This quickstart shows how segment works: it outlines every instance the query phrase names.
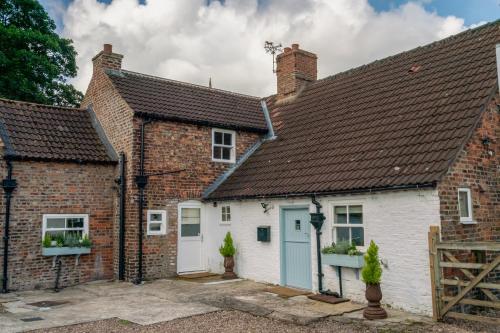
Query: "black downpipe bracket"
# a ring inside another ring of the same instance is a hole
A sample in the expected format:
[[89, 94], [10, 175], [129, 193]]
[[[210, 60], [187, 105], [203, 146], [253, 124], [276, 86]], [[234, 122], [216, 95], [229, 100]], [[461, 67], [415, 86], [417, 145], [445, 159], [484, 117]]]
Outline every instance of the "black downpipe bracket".
[[8, 293], [8, 267], [9, 245], [10, 221], [10, 214], [12, 194], [16, 188], [17, 184], [16, 180], [12, 178], [12, 170], [13, 168], [11, 160], [6, 160], [7, 168], [7, 177], [2, 181], [2, 185], [6, 201], [5, 202], [5, 218], [3, 240], [4, 240], [3, 263], [2, 291], [2, 293]]
[[133, 284], [141, 284], [143, 280], [143, 215], [144, 195], [144, 191], [146, 186], [148, 182], [148, 177], [145, 173], [144, 167], [145, 143], [145, 126], [152, 121], [150, 120], [143, 120], [141, 127], [140, 159], [140, 166], [139, 175], [135, 177], [135, 182], [139, 189], [138, 220], [138, 269], [137, 276]]
[[126, 191], [125, 168], [125, 154], [122, 152], [120, 156], [119, 166], [120, 170], [119, 184], [120, 188], [119, 219], [119, 280], [125, 280], [125, 206], [126, 200], [125, 195]]

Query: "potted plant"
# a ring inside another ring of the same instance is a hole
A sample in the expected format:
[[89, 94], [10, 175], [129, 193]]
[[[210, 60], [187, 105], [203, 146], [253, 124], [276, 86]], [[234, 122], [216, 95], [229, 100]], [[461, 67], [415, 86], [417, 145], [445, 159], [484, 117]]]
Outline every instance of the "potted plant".
[[356, 247], [354, 243], [344, 242], [339, 242], [338, 244], [332, 243], [333, 244], [322, 249], [322, 263], [325, 264], [335, 266], [347, 267], [359, 269], [364, 266], [364, 260], [363, 255]]
[[224, 265], [225, 271], [222, 277], [225, 279], [233, 279], [237, 277], [233, 270], [234, 268], [234, 257], [236, 250], [233, 244], [233, 240], [230, 232], [227, 233], [225, 237], [223, 243], [219, 249], [220, 254], [224, 257]]
[[366, 263], [362, 270], [362, 279], [366, 286], [365, 296], [368, 302], [368, 307], [364, 308], [363, 315], [366, 319], [382, 319], [387, 318], [387, 313], [381, 306], [380, 302], [382, 298], [382, 294], [380, 286], [382, 271], [378, 254], [378, 247], [372, 240], [365, 256], [365, 261]]

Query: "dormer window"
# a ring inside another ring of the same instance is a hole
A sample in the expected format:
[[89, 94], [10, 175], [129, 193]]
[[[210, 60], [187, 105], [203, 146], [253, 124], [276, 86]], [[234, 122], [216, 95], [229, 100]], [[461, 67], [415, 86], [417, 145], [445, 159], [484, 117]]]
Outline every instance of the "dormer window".
[[235, 132], [230, 130], [217, 129], [213, 128], [212, 131], [212, 161], [220, 162], [235, 163]]

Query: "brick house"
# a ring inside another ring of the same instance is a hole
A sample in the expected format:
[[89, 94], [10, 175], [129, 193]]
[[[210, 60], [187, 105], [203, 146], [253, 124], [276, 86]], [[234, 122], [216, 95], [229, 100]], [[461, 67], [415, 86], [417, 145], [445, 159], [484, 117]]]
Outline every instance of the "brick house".
[[[40, 253], [42, 214], [51, 214], [52, 199], [62, 200], [84, 188], [81, 200], [93, 203], [106, 219], [99, 222], [91, 204], [78, 204], [57, 208], [57, 213], [88, 214], [90, 236], [94, 243], [90, 256], [82, 255], [78, 266], [63, 264], [64, 285], [100, 278], [118, 278], [137, 282], [196, 271], [223, 271], [218, 247], [227, 231], [231, 231], [237, 248], [236, 271], [240, 277], [313, 290], [321, 289], [316, 263], [314, 231], [309, 224], [309, 212], [318, 209], [311, 199], [315, 197], [326, 217], [322, 231], [321, 244], [348, 240], [364, 250], [371, 239], [378, 243], [385, 268], [383, 284], [385, 302], [409, 311], [431, 313], [431, 293], [426, 235], [431, 225], [441, 225], [443, 239], [500, 241], [499, 108], [500, 100], [498, 84], [500, 25], [497, 21], [443, 40], [322, 79], [317, 79], [317, 56], [293, 44], [277, 57], [277, 93], [263, 99], [132, 72], [122, 68], [122, 55], [114, 53], [110, 44], [93, 58], [94, 71], [80, 111], [72, 110], [89, 116], [94, 143], [73, 141], [64, 155], [83, 148], [100, 147], [102, 160], [56, 159], [46, 165], [54, 154], [49, 139], [39, 158], [27, 155], [11, 162], [18, 185], [12, 194], [11, 234], [24, 235], [23, 224], [31, 227], [30, 242], [11, 237], [8, 262], [22, 261], [33, 272], [44, 264], [44, 284], [51, 283], [56, 269]], [[355, 268], [342, 270], [343, 293], [353, 300], [364, 301], [364, 287]], [[4, 156], [10, 162], [9, 143], [16, 145], [16, 123], [9, 124], [13, 106], [2, 111]], [[10, 289], [24, 289], [36, 287], [27, 277], [9, 267]], [[338, 271], [324, 264], [323, 289], [339, 290]], [[30, 175], [58, 169], [45, 184], [56, 192], [21, 191], [21, 185], [33, 190], [43, 177]], [[47, 130], [47, 122], [30, 122], [31, 131]], [[257, 240], [258, 226], [270, 231], [270, 238]], [[89, 182], [99, 182], [99, 194], [89, 191]], [[43, 113], [25, 114], [18, 117], [44, 117]], [[73, 181], [74, 168], [79, 170], [80, 181]], [[47, 134], [29, 137], [35, 142], [44, 138]], [[25, 106], [29, 109], [58, 109], [39, 106]], [[17, 144], [30, 146], [24, 137]], [[98, 246], [106, 238], [106, 251]], [[401, 277], [412, 275], [412, 283]], [[22, 103], [3, 101], [5, 105]]]

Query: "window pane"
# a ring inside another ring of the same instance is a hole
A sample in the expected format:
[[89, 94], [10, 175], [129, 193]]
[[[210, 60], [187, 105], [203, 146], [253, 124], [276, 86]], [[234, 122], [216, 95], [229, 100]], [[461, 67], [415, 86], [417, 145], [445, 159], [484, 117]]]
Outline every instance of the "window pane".
[[152, 231], [161, 231], [161, 223], [150, 223], [149, 226], [149, 230]]
[[224, 133], [224, 145], [232, 145], [232, 134], [228, 133]]
[[217, 144], [222, 144], [223, 142], [223, 134], [220, 132], [214, 132], [214, 143]]
[[362, 206], [349, 206], [349, 223], [352, 224], [362, 224]]
[[470, 217], [469, 211], [467, 191], [459, 191], [459, 203], [460, 213], [460, 217]]
[[65, 228], [65, 218], [48, 218], [47, 221], [47, 228]]
[[200, 216], [200, 209], [198, 208], [182, 208], [182, 217], [185, 218], [199, 218]]
[[182, 237], [186, 237], [199, 236], [200, 232], [200, 224], [182, 224], [181, 227], [181, 235]]
[[353, 227], [352, 229], [351, 227], [352, 241], [356, 246], [364, 246], [364, 231], [362, 227]]
[[83, 228], [84, 224], [83, 218], [68, 218], [67, 221], [67, 227], [70, 228]]
[[221, 159], [222, 157], [222, 147], [213, 147], [214, 151], [213, 152], [213, 158], [216, 159]]
[[230, 160], [231, 158], [231, 148], [224, 147], [223, 149], [222, 147], [222, 159], [226, 160]]
[[348, 223], [347, 222], [347, 211], [346, 206], [337, 206], [334, 208], [335, 214], [335, 223], [340, 224]]
[[337, 243], [341, 242], [350, 241], [349, 236], [349, 228], [341, 227], [337, 227], [336, 230], [337, 239], [336, 241]]
[[162, 220], [162, 214], [158, 213], [154, 213], [150, 214], [150, 221], [157, 221], [161, 222]]

